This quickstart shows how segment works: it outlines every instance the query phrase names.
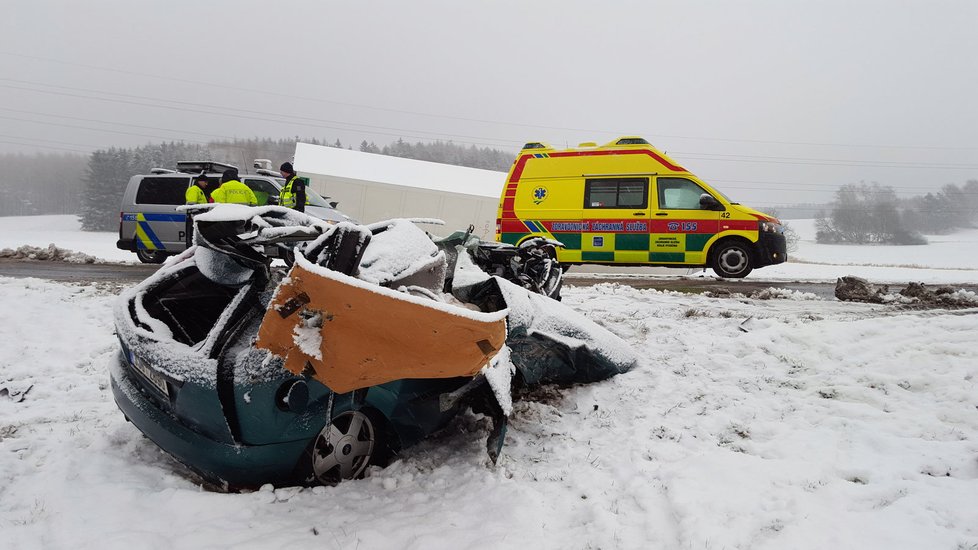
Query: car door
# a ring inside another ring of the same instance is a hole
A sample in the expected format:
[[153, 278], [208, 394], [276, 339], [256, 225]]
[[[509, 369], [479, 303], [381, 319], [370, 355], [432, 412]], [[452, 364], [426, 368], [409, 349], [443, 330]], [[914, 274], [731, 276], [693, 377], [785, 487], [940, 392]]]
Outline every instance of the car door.
[[603, 177], [585, 179], [585, 189], [583, 217], [586, 228], [582, 235], [582, 260], [586, 262], [619, 263], [644, 263], [648, 261], [649, 241], [649, 197], [650, 177]]
[[700, 204], [700, 199], [703, 194], [712, 195], [692, 179], [683, 177], [660, 176], [655, 178], [655, 204], [652, 214], [652, 229], [650, 255], [650, 261], [657, 263], [674, 263], [701, 264], [705, 262], [705, 244], [718, 233], [720, 212], [708, 209]]
[[257, 200], [257, 206], [274, 205], [278, 205], [279, 189], [269, 181], [265, 179], [250, 177], [246, 177], [241, 181], [254, 192]]

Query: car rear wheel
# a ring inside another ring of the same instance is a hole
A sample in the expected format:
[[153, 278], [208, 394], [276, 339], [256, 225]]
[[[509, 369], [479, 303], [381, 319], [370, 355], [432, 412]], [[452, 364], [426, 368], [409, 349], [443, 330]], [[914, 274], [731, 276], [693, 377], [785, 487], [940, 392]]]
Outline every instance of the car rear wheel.
[[370, 417], [360, 411], [347, 411], [338, 415], [324, 427], [313, 442], [310, 454], [311, 478], [307, 481], [327, 485], [333, 485], [343, 480], [355, 479], [362, 476], [379, 446], [377, 439], [378, 431]]
[[164, 262], [167, 257], [166, 253], [161, 251], [144, 249], [136, 249], [136, 255], [140, 262], [151, 264], [160, 264]]
[[739, 241], [728, 241], [720, 244], [713, 257], [712, 267], [716, 274], [724, 278], [742, 278], [749, 274], [753, 268], [753, 263], [751, 253], [747, 246], [743, 243]]

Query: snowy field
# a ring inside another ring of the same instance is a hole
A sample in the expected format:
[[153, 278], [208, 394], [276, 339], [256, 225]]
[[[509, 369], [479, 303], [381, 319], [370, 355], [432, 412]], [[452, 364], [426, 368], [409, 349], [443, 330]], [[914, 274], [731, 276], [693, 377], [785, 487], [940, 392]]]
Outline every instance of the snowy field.
[[749, 277], [774, 280], [833, 280], [842, 275], [853, 275], [863, 277], [875, 282], [905, 284], [910, 281], [928, 283], [973, 283], [978, 281], [978, 229], [965, 230], [949, 235], [928, 235], [928, 245], [908, 246], [885, 245], [873, 246], [827, 245], [814, 243], [815, 229], [814, 220], [788, 220], [787, 224], [799, 234], [798, 251], [789, 254], [789, 262], [760, 269]]
[[[203, 491], [189, 474], [127, 423], [113, 403], [105, 366], [117, 349], [109, 312], [118, 289], [0, 277], [0, 548], [167, 548], [490, 549], [498, 548], [627, 549], [978, 549], [978, 317], [975, 310], [906, 310], [888, 306], [845, 303], [789, 291], [772, 300], [726, 299], [634, 289], [611, 282], [592, 287], [565, 289], [565, 302], [624, 338], [645, 358], [638, 369], [599, 384], [542, 391], [516, 406], [499, 464], [486, 463], [484, 422], [470, 414], [366, 479], [318, 489], [268, 488], [250, 494], [221, 494]], [[840, 275], [863, 275], [875, 282], [978, 283], [978, 231], [936, 238], [923, 247], [827, 247], [804, 240], [795, 256], [807, 261], [759, 269], [751, 280], [833, 280]], [[114, 249], [115, 233], [80, 233], [72, 217], [0, 218], [0, 248], [52, 243], [114, 261], [134, 258]], [[804, 222], [791, 222], [805, 236]]]

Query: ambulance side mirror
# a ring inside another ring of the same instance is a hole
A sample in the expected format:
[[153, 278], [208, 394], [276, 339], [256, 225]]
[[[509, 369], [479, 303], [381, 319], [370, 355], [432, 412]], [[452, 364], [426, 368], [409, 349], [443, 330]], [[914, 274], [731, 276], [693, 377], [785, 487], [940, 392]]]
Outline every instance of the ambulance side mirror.
[[719, 211], [724, 209], [717, 199], [711, 195], [707, 193], [703, 193], [700, 197], [699, 203], [701, 208], [707, 210], [714, 210]]

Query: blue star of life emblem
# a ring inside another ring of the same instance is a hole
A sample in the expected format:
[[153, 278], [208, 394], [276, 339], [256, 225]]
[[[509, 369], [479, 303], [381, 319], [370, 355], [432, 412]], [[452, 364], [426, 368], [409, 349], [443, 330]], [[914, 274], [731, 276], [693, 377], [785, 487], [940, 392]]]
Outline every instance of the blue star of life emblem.
[[538, 187], [533, 190], [534, 202], [535, 204], [539, 204], [546, 199], [548, 191], [545, 187]]

